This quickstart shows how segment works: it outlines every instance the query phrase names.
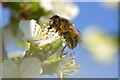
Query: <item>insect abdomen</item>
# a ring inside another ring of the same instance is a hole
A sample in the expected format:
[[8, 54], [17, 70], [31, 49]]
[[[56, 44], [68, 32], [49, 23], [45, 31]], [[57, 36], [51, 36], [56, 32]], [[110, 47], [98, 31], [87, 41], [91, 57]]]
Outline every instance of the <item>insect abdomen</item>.
[[72, 32], [65, 32], [67, 33], [63, 33], [63, 37], [66, 39], [67, 45], [70, 46], [68, 47], [72, 49], [76, 47], [78, 42], [78, 35], [77, 35]]

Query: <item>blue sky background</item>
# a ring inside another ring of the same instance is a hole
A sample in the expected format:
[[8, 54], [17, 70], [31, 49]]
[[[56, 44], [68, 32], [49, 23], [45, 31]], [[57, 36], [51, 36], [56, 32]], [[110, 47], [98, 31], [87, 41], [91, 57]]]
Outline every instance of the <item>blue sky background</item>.
[[[88, 27], [92, 25], [95, 25], [104, 30], [109, 34], [112, 35], [117, 35], [118, 33], [118, 19], [117, 13], [118, 15], [117, 9], [113, 8], [108, 8], [102, 5], [102, 3], [90, 2], [76, 2], [75, 4], [79, 6], [80, 12], [80, 14], [73, 20], [72, 21], [75, 25], [75, 26], [78, 30], [82, 32], [84, 30]], [[89, 53], [85, 48], [81, 46], [77, 46], [74, 50], [71, 51], [75, 52], [77, 56], [78, 55], [79, 56], [75, 58], [81, 66], [82, 67], [78, 68], [80, 71], [81, 72], [77, 75], [71, 76], [74, 78], [114, 78], [118, 77], [118, 59], [116, 55], [116, 57], [113, 62], [113, 63], [107, 65], [103, 65], [99, 64], [94, 61]], [[2, 11], [2, 23], [4, 27], [8, 22], [9, 24], [10, 11], [7, 9], [3, 8]], [[25, 50], [22, 48], [17, 48], [11, 44], [7, 47], [7, 51], [10, 52], [17, 50]], [[56, 73], [54, 76], [41, 76], [44, 77], [56, 77]]]

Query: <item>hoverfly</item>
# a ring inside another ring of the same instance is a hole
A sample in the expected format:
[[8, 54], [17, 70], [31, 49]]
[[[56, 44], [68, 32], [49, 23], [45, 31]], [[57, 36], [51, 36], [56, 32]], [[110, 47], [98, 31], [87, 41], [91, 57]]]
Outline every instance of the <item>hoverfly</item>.
[[79, 36], [80, 32], [76, 29], [74, 27], [72, 22], [71, 22], [67, 19], [63, 17], [57, 16], [59, 15], [55, 15], [51, 17], [50, 18], [49, 25], [51, 26], [47, 29], [52, 29], [53, 28], [57, 31], [55, 32], [59, 32], [61, 36], [62, 35], [66, 40], [67, 44], [70, 49], [72, 49], [76, 47], [79, 41]]

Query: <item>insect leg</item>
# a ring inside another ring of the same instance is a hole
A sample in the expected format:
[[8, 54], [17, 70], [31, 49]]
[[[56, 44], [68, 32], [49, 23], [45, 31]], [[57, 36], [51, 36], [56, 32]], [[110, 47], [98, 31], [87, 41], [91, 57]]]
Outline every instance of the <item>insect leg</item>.
[[58, 28], [57, 30], [54, 32], [58, 32]]
[[52, 29], [52, 26], [51, 26], [46, 29]]

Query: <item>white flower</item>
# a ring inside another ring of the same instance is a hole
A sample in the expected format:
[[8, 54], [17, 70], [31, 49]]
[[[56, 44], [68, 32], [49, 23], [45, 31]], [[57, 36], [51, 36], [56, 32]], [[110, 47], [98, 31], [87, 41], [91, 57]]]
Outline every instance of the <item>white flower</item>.
[[[63, 42], [65, 47], [64, 38], [63, 40], [61, 35], [60, 37], [58, 32], [57, 34], [55, 29], [50, 29], [49, 31], [48, 27], [50, 27], [45, 24], [44, 23], [42, 27], [37, 24], [34, 20], [29, 20], [27, 21], [21, 21], [19, 24], [20, 29], [23, 31], [24, 35], [24, 40], [31, 42], [33, 44], [30, 44], [30, 47], [26, 53], [24, 57], [33, 57], [33, 56], [38, 58], [42, 61], [46, 60], [48, 58], [54, 54], [56, 54], [59, 49], [59, 48], [62, 46]], [[59, 52], [59, 53], [63, 51], [62, 50], [60, 51]]]
[[75, 70], [75, 68], [81, 67], [79, 66], [81, 65], [75, 66], [76, 61], [74, 61], [74, 57], [72, 57], [72, 54], [68, 54], [70, 55], [66, 55], [62, 58], [55, 57], [48, 59], [45, 61], [44, 61], [42, 65], [43, 65], [43, 74], [41, 75], [47, 75], [45, 74], [50, 75], [54, 74], [52, 73], [57, 73], [59, 78], [65, 78], [76, 74], [80, 71], [79, 70]]
[[96, 61], [103, 64], [110, 63], [112, 62], [113, 58], [114, 58], [116, 53], [117, 53], [117, 43], [115, 39], [111, 36], [106, 34], [105, 32], [100, 30], [101, 29], [96, 29], [91, 27], [87, 29], [84, 34], [85, 34], [86, 38], [84, 40], [83, 38], [85, 45], [86, 43], [86, 45], [88, 49], [91, 53], [93, 56], [95, 60]]
[[50, 27], [45, 24], [44, 23], [43, 27], [39, 26], [36, 22], [36, 21], [32, 19], [32, 20], [24, 21], [20, 21], [19, 26], [19, 27], [22, 31], [24, 35], [24, 40], [27, 40], [37, 44], [37, 45], [42, 46], [46, 44], [51, 43], [59, 39], [60, 37], [58, 33], [55, 33], [55, 30], [53, 29], [48, 30], [47, 28]]
[[35, 78], [40, 75], [41, 75], [42, 71], [41, 62], [36, 58], [25, 58], [20, 65], [21, 66], [16, 65], [19, 63], [16, 63], [10, 60], [4, 60], [4, 62], [2, 64], [2, 78]]
[[79, 13], [79, 9], [75, 4], [70, 2], [66, 2], [66, 0], [63, 0], [59, 2], [56, 2], [56, 0], [43, 0], [40, 2], [40, 6], [49, 11], [52, 11], [54, 15], [55, 14], [60, 15], [66, 18], [71, 19], [75, 18], [78, 14]]
[[[31, 43], [30, 48], [26, 53], [24, 58], [29, 57], [35, 57], [40, 58], [38, 59], [42, 62], [42, 66], [43, 70], [42, 75], [47, 74], [52, 75], [50, 74], [57, 73], [61, 75], [68, 76], [69, 76], [79, 72], [79, 70], [78, 70], [73, 69], [79, 67], [80, 66], [75, 66], [75, 63], [74, 58], [68, 58], [73, 56], [70, 55], [72, 54], [66, 55], [68, 56], [63, 55], [64, 52], [63, 51], [66, 45], [64, 42], [66, 41], [60, 36], [59, 35], [57, 32], [56, 34], [54, 29], [47, 30], [49, 29], [46, 28], [50, 27], [44, 24], [43, 27], [41, 27], [33, 20], [29, 20], [31, 21], [21, 21], [19, 25], [20, 25], [20, 29], [23, 31], [24, 35], [24, 40], [30, 41], [36, 44], [32, 44]], [[53, 44], [48, 44], [48, 43], [52, 43]], [[38, 46], [34, 45], [37, 44]], [[27, 62], [26, 64], [28, 64]], [[47, 44], [49, 45], [46, 45]]]
[[75, 63], [74, 57], [72, 57], [72, 53], [68, 55], [65, 55], [62, 59], [62, 61], [60, 61], [58, 69], [58, 74], [59, 78], [63, 78], [68, 77], [73, 75], [78, 74], [79, 71], [80, 73], [80, 70], [76, 70], [75, 68], [79, 68], [80, 66], [81, 65], [75, 66], [76, 61]]

